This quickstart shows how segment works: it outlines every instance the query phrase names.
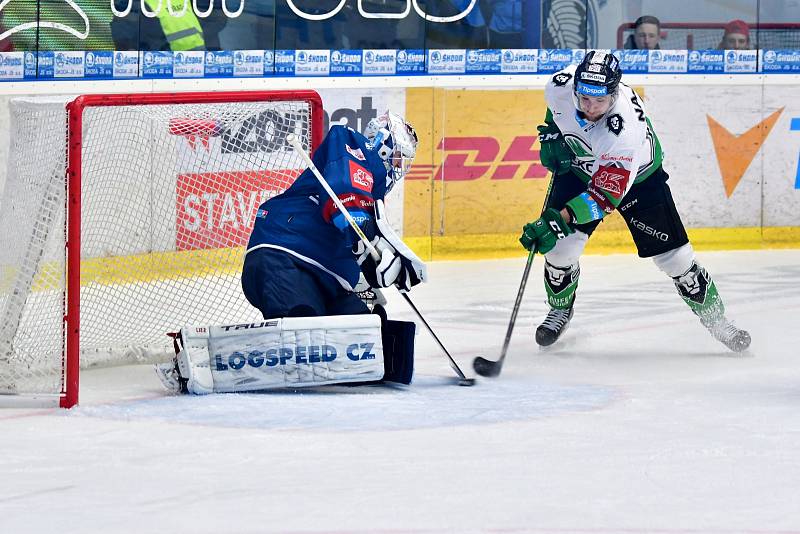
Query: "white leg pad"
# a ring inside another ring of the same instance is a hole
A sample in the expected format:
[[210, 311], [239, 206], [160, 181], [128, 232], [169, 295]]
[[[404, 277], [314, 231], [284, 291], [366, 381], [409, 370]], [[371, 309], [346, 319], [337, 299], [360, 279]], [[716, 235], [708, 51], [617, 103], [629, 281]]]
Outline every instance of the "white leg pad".
[[555, 247], [545, 255], [547, 262], [554, 266], [564, 268], [570, 267], [576, 265], [583, 252], [589, 237], [586, 233], [579, 231], [575, 232], [556, 242]]
[[187, 327], [181, 330], [180, 349], [177, 355], [178, 370], [181, 376], [187, 380], [187, 389], [190, 393], [199, 394], [206, 394], [213, 393], [213, 379], [210, 367], [209, 346], [209, 336], [207, 327]]
[[695, 260], [695, 255], [692, 244], [688, 243], [678, 248], [658, 255], [652, 258], [658, 268], [669, 276], [673, 278], [684, 275], [691, 267]]
[[[317, 386], [336, 383], [350, 383], [382, 380], [384, 373], [384, 364], [380, 318], [376, 315], [348, 315], [319, 317], [275, 319], [245, 324], [186, 328], [181, 331], [191, 342], [184, 341], [185, 360], [191, 367], [186, 375], [181, 367], [181, 375], [189, 380], [188, 389], [193, 393], [256, 391], [277, 388]], [[205, 328], [205, 353], [200, 339]], [[212, 379], [210, 392], [207, 386], [206, 378]]]

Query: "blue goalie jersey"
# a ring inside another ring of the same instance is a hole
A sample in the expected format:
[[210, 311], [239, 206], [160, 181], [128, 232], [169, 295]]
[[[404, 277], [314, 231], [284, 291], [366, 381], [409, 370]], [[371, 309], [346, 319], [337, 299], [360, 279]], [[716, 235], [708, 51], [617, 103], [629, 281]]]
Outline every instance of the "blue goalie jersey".
[[[352, 290], [358, 280], [360, 270], [352, 250], [357, 236], [311, 171], [307, 168], [285, 192], [268, 200], [259, 206], [247, 248], [247, 253], [265, 247], [284, 251], [334, 277], [345, 289]], [[364, 229], [374, 217], [374, 202], [386, 196], [387, 170], [378, 153], [367, 148], [368, 139], [350, 128], [338, 125], [333, 127], [312, 156], [312, 160], [330, 186], [358, 224]]]

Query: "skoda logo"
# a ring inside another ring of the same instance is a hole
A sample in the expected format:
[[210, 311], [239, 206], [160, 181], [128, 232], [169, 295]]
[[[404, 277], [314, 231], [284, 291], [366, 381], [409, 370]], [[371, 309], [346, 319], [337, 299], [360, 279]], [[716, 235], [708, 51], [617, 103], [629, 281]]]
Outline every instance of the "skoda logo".
[[437, 63], [441, 61], [441, 53], [437, 51], [435, 51], [431, 53], [431, 58], [432, 62]]

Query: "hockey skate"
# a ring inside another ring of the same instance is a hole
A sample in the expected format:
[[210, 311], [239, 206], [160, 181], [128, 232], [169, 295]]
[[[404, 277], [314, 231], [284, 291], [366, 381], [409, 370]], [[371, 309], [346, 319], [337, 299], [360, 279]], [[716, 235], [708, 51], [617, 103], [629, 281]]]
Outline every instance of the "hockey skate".
[[555, 343], [563, 334], [567, 330], [570, 321], [573, 315], [574, 307], [571, 306], [567, 309], [563, 309], [551, 308], [542, 324], [537, 327], [535, 337], [537, 344], [542, 347], [546, 347]]
[[737, 328], [734, 324], [723, 317], [722, 319], [714, 324], [709, 324], [703, 323], [714, 338], [722, 343], [729, 349], [734, 352], [743, 352], [748, 348], [751, 342], [751, 336], [747, 331]]
[[164, 387], [170, 392], [175, 394], [187, 392], [186, 385], [186, 380], [181, 377], [178, 368], [177, 363], [174, 359], [172, 362], [159, 364], [154, 365], [154, 369], [158, 378]]
[[691, 267], [682, 275], [673, 279], [678, 292], [711, 335], [733, 352], [741, 352], [747, 349], [751, 342], [750, 334], [746, 331], [738, 328], [725, 317], [725, 307], [719, 295], [714, 281], [705, 269], [693, 262]]

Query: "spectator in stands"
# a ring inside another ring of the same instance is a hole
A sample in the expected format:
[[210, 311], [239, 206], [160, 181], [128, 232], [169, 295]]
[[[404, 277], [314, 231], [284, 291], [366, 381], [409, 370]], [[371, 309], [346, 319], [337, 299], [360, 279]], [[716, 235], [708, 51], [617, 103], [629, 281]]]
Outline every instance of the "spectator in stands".
[[490, 48], [498, 49], [509, 48], [522, 48], [523, 12], [523, 0], [482, 0], [481, 5], [484, 12], [489, 14], [489, 19], [488, 27], [489, 31], [488, 44]]
[[627, 49], [660, 49], [660, 36], [661, 28], [659, 18], [649, 15], [643, 15], [635, 21], [634, 35], [629, 36], [624, 46]]
[[[488, 47], [488, 31], [486, 21], [480, 8], [481, 4], [475, 3], [466, 15], [457, 21], [445, 23], [429, 22], [424, 28], [427, 48], [453, 48], [482, 49]], [[470, 0], [449, 0], [444, 6], [443, 12], [435, 15], [442, 16], [450, 16], [455, 13], [463, 13], [471, 4]]]
[[724, 33], [721, 43], [718, 45], [718, 49], [725, 50], [744, 50], [751, 49], [749, 34], [749, 28], [746, 22], [737, 19], [731, 21], [725, 26]]

